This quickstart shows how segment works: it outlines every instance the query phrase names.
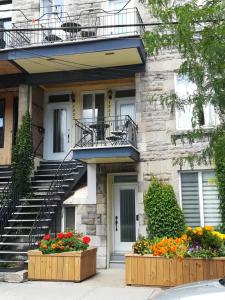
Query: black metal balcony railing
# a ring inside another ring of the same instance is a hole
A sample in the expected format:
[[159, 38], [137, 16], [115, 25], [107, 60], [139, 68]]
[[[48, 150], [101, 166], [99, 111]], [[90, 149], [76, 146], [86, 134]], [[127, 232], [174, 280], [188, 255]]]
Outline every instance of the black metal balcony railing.
[[104, 146], [112, 147], [121, 146], [131, 145], [137, 148], [137, 132], [138, 128], [136, 123], [130, 118], [127, 114], [126, 116], [112, 117], [107, 117], [107, 118], [92, 120], [94, 119], [85, 119], [75, 120], [76, 139], [75, 148], [101, 147]]
[[[143, 24], [143, 22], [137, 9], [138, 8], [127, 8], [116, 14], [116, 11], [106, 12], [99, 10], [89, 10], [84, 11], [78, 15], [70, 15], [65, 13], [59, 14], [44, 15], [43, 17], [37, 20], [15, 23], [12, 28], [15, 31], [10, 31], [0, 32], [0, 49], [13, 48], [21, 48], [38, 45], [45, 45], [54, 43], [58, 43], [100, 38], [110, 38], [128, 35], [141, 35], [144, 30], [144, 26], [138, 26], [135, 24]], [[114, 27], [121, 24], [124, 27]]]

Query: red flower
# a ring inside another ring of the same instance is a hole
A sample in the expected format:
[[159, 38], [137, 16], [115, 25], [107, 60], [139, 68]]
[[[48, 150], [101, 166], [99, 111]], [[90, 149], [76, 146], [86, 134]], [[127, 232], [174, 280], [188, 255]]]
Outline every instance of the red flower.
[[89, 238], [91, 237], [85, 236], [82, 238], [83, 243], [85, 244], [89, 244], [91, 239]]
[[49, 241], [51, 237], [50, 234], [48, 234], [44, 236], [43, 239], [44, 240]]
[[74, 236], [73, 232], [67, 232], [65, 235], [66, 238], [69, 238]]
[[62, 232], [58, 234], [57, 237], [57, 238], [62, 239], [63, 239], [65, 235], [64, 236], [64, 232], [63, 234]]

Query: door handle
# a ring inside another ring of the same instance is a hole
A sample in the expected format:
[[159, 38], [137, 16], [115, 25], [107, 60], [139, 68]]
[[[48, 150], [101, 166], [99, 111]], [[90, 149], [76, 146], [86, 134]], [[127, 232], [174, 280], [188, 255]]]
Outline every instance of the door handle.
[[68, 136], [67, 134], [68, 144], [70, 141], [70, 129], [68, 129]]
[[115, 230], [118, 231], [118, 226], [117, 228], [118, 222], [118, 216], [116, 216], [115, 219]]

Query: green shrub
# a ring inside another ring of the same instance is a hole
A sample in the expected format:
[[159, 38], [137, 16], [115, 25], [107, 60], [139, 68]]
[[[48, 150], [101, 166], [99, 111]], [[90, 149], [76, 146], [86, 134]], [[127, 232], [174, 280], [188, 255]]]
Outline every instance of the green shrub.
[[224, 233], [225, 231], [225, 134], [224, 132], [219, 135], [214, 144], [214, 155], [215, 169], [216, 173], [218, 190], [220, 202], [220, 209], [222, 222], [222, 226], [221, 228]]
[[30, 179], [34, 166], [33, 144], [32, 135], [31, 118], [29, 112], [27, 112], [23, 117], [21, 126], [17, 133], [15, 146], [13, 147], [12, 154], [12, 185], [13, 193], [17, 195], [17, 197], [28, 197], [31, 193], [31, 186]]
[[185, 225], [184, 216], [182, 211], [177, 203], [175, 194], [172, 186], [161, 181], [154, 177], [153, 177], [147, 193], [146, 194], [144, 199], [144, 203], [145, 213], [148, 219], [148, 223], [147, 230], [150, 238], [159, 237], [180, 237], [185, 230]]

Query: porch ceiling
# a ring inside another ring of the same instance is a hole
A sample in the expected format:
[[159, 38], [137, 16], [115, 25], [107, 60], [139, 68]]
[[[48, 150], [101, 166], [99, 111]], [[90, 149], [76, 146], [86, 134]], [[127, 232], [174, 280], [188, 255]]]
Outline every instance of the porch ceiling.
[[125, 37], [127, 38], [122, 38], [86, 41], [80, 42], [61, 43], [44, 46], [28, 47], [20, 49], [3, 50], [0, 54], [0, 62], [7, 61], [9, 65], [11, 63], [17, 66], [18, 70], [23, 70], [25, 74], [36, 74], [51, 73], [86, 70], [92, 69], [123, 66], [141, 65], [145, 65], [146, 56], [143, 43], [140, 37], [131, 37], [133, 38]]
[[129, 48], [127, 49], [123, 49], [110, 51], [106, 51], [87, 53], [78, 54], [64, 55], [52, 56], [51, 58], [45, 57], [38, 57], [23, 59], [16, 59], [15, 62], [27, 72], [31, 74], [38, 73], [66, 71], [78, 70], [98, 68], [102, 68], [120, 66], [125, 66], [130, 65], [141, 64], [142, 62], [140, 55], [137, 48]]

